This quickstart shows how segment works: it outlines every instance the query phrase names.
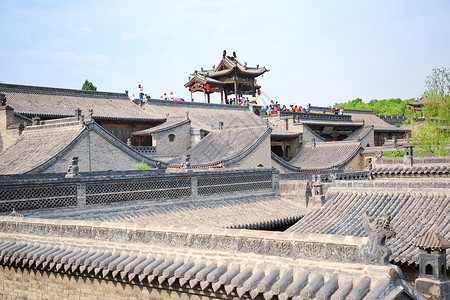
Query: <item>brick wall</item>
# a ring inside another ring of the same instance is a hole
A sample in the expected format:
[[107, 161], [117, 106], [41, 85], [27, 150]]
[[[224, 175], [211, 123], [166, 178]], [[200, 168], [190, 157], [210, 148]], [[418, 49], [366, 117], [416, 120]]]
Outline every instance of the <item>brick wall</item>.
[[270, 135], [268, 135], [251, 153], [237, 163], [231, 165], [227, 168], [240, 168], [246, 169], [257, 168], [258, 166], [266, 168], [272, 168], [272, 163], [270, 145]]
[[0, 109], [0, 152], [4, 150], [10, 146], [15, 143], [15, 142], [19, 137], [19, 132], [18, 128], [11, 129], [7, 129], [8, 126], [15, 124], [24, 124], [24, 121], [14, 117], [14, 111], [5, 108], [5, 106], [1, 106]]
[[136, 170], [136, 165], [139, 161], [131, 157], [120, 149], [106, 141], [103, 137], [92, 131], [87, 131], [76, 143], [71, 149], [62, 156], [49, 168], [44, 171], [44, 173], [57, 173], [66, 172], [74, 156], [79, 157], [79, 166], [80, 172], [98, 171], [115, 170], [113, 171]]
[[[190, 122], [187, 123], [169, 130], [153, 134], [156, 150], [158, 154], [169, 155], [178, 155], [186, 152], [191, 146], [191, 135]], [[169, 134], [173, 134], [175, 137], [173, 141], [169, 141]]]
[[186, 289], [181, 291], [171, 291], [144, 286], [105, 280], [97, 278], [90, 278], [72, 275], [29, 269], [4, 266], [0, 266], [0, 299], [25, 299], [29, 300], [56, 299], [75, 299], [82, 300], [105, 299], [111, 300], [128, 299], [156, 299], [160, 300], [167, 299], [212, 299], [213, 297], [191, 294], [191, 291]]

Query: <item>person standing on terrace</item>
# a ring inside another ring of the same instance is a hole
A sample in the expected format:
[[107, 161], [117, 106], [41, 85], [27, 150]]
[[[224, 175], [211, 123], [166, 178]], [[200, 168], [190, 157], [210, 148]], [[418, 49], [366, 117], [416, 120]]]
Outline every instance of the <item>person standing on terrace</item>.
[[143, 89], [143, 85], [141, 84], [139, 84], [139, 98], [142, 102], [143, 101], [144, 93]]

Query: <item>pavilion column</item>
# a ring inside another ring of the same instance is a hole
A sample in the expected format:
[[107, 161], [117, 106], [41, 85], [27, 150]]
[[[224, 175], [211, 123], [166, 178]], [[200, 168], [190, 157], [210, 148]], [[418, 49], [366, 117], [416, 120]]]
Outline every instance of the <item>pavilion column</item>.
[[236, 105], [239, 98], [238, 97], [238, 85], [236, 79], [234, 82], [235, 98], [235, 102], [234, 104]]
[[252, 84], [252, 97], [255, 97], [256, 93], [256, 92], [254, 84]]
[[210, 103], [210, 93], [207, 93], [207, 102]]
[[193, 102], [193, 94], [191, 90], [190, 95], [191, 102]]
[[204, 90], [204, 103], [206, 103], [206, 92]]
[[224, 104], [224, 96], [223, 93], [224, 95], [224, 90], [225, 89], [221, 88], [221, 104]]

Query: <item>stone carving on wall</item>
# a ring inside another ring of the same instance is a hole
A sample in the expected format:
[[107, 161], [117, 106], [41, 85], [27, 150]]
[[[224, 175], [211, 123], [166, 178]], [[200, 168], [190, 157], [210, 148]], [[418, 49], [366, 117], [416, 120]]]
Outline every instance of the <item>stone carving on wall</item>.
[[369, 238], [368, 244], [363, 249], [363, 263], [375, 264], [382, 265], [389, 265], [389, 258], [392, 253], [385, 243], [386, 239], [390, 238], [395, 237], [395, 232], [391, 229], [390, 224], [391, 219], [390, 215], [386, 214], [379, 218], [375, 220], [369, 217], [367, 210], [363, 215], [363, 224]]
[[67, 173], [65, 176], [67, 178], [71, 178], [81, 175], [79, 174], [78, 157], [73, 157], [72, 160], [71, 165], [69, 165]]

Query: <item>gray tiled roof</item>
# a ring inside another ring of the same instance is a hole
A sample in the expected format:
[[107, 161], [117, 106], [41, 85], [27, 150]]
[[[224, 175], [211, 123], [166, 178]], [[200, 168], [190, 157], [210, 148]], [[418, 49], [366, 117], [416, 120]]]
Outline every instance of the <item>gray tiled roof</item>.
[[360, 141], [366, 137], [374, 128], [371, 126], [366, 126], [359, 128], [356, 130], [349, 136], [344, 140], [346, 141]]
[[[99, 208], [85, 209], [81, 211], [61, 212], [52, 212], [48, 215], [39, 214], [43, 218], [76, 219], [115, 222], [130, 222], [149, 225], [157, 225], [161, 224], [177, 226], [235, 228], [262, 229], [290, 224], [300, 219], [305, 214], [305, 209], [298, 203], [273, 196], [252, 197], [182, 203], [156, 207], [152, 204], [148, 205], [121, 205]], [[30, 212], [26, 217], [32, 217], [34, 213]]]
[[53, 157], [71, 144], [76, 138], [80, 136], [84, 129], [76, 119], [72, 118], [68, 118], [64, 127], [52, 126], [36, 126], [26, 127], [23, 132], [15, 143], [0, 153], [0, 174], [20, 174], [28, 172], [41, 165]]
[[[104, 223], [67, 221], [62, 222], [49, 222], [48, 226], [40, 225], [37, 219], [12, 218], [4, 217], [1, 222], [14, 222], [11, 230], [18, 233], [0, 232], [0, 264], [4, 265], [64, 274], [75, 274], [81, 278], [97, 278], [124, 285], [131, 289], [130, 284], [172, 291], [180, 298], [186, 288], [192, 293], [199, 293], [226, 298], [265, 299], [363, 299], [396, 299], [402, 296], [417, 300], [427, 299], [401, 279], [399, 267], [366, 265], [348, 262], [332, 261], [335, 253], [331, 253], [329, 261], [321, 261], [299, 257], [281, 257], [290, 251], [315, 252], [315, 248], [305, 247], [311, 245], [311, 240], [301, 240], [304, 236], [292, 234], [238, 230], [219, 230], [200, 228], [149, 226]], [[328, 236], [311, 236], [320, 247]], [[34, 228], [33, 233], [21, 232], [15, 228]], [[292, 245], [293, 241], [306, 249], [295, 250]], [[44, 232], [38, 226], [53, 229]], [[268, 248], [260, 249], [264, 244], [273, 246]]]
[[[190, 155], [190, 162], [192, 166], [212, 166], [224, 163], [226, 164], [241, 159], [247, 155], [261, 142], [270, 134], [271, 130], [270, 128], [262, 126], [256, 127], [248, 127], [244, 129], [240, 127], [212, 131], [198, 143], [185, 153]], [[179, 158], [169, 161], [169, 165], [176, 167], [182, 164], [182, 158]]]
[[189, 119], [179, 120], [181, 119], [176, 119], [174, 120], [169, 120], [161, 124], [154, 127], [139, 131], [133, 132], [132, 135], [135, 136], [150, 135], [154, 133], [161, 132], [172, 129], [190, 122], [190, 120]]
[[422, 236], [418, 237], [414, 243], [414, 246], [419, 247], [425, 249], [436, 249], [441, 250], [450, 248], [450, 243], [444, 237], [437, 233], [433, 232], [428, 232], [430, 233], [427, 233]]
[[[403, 187], [398, 185], [389, 186], [394, 181], [355, 182], [353, 188], [346, 186], [353, 183], [340, 183], [339, 187], [330, 187], [326, 195], [326, 204], [320, 209], [307, 214], [288, 230], [301, 233], [317, 233], [358, 236], [367, 236], [363, 227], [362, 214], [366, 211], [373, 217], [379, 217], [388, 212], [392, 217], [391, 226], [396, 233], [396, 238], [387, 240], [387, 244], [392, 251], [391, 261], [411, 264], [418, 263], [418, 248], [412, 245], [416, 238], [430, 231], [437, 232], [446, 238], [450, 240], [450, 181], [442, 180], [438, 187], [428, 187], [424, 181], [405, 181]], [[447, 257], [450, 264], [450, 253]]]
[[142, 109], [137, 105], [130, 101], [126, 94], [122, 94], [90, 91], [74, 90], [40, 87], [6, 84], [0, 84], [0, 92], [5, 94], [7, 98], [7, 104], [13, 108], [16, 112], [29, 117], [37, 115], [42, 118], [57, 118], [73, 116], [75, 109], [80, 108], [86, 115], [89, 109], [93, 109], [93, 115], [95, 119], [122, 120], [153, 121], [161, 122], [165, 119], [154, 115], [149, 112]]
[[343, 166], [353, 158], [358, 153], [361, 148], [361, 144], [358, 142], [321, 142], [316, 144], [312, 143], [305, 144], [300, 151], [289, 163], [295, 166], [299, 167], [303, 170], [321, 170], [330, 169]]
[[450, 165], [413, 165], [412, 167], [404, 165], [383, 165], [377, 166], [370, 171], [371, 174], [380, 175], [380, 174], [401, 175], [418, 175], [437, 174], [441, 175], [446, 174], [450, 174]]

